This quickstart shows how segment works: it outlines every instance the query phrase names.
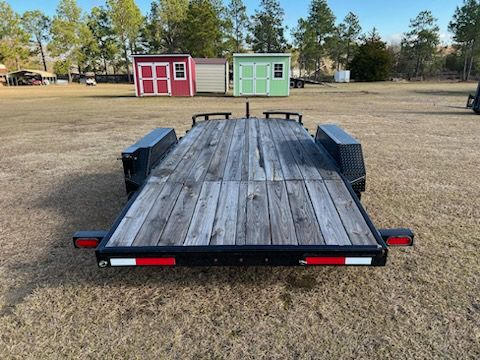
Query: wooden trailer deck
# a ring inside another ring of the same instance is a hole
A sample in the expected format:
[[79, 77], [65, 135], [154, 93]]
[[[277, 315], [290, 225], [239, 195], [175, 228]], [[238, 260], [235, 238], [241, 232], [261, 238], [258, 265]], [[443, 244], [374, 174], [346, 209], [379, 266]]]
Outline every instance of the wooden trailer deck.
[[249, 118], [228, 120], [210, 120], [197, 123], [173, 148], [152, 172], [144, 186], [123, 217], [105, 245], [105, 249], [116, 247], [230, 245], [292, 245], [379, 246], [366, 217], [362, 212], [324, 149], [316, 144], [300, 123], [290, 120]]

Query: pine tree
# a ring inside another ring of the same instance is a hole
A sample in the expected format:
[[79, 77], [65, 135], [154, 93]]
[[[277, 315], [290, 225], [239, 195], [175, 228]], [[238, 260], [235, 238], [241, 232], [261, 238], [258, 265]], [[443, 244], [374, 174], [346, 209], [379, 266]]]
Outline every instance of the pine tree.
[[461, 7], [457, 7], [453, 18], [449, 24], [449, 29], [453, 34], [453, 39], [455, 42], [457, 47], [460, 51], [464, 61], [463, 66], [463, 80], [468, 80], [472, 70], [475, 59], [479, 56], [480, 48], [480, 2], [476, 0], [465, 0]]
[[108, 75], [108, 66], [114, 61], [119, 50], [119, 45], [114, 32], [112, 21], [107, 10], [103, 7], [93, 7], [87, 18], [87, 24], [91, 32], [97, 48], [92, 49], [95, 53], [96, 59], [91, 59], [97, 61], [102, 62], [105, 75]]
[[45, 56], [44, 47], [44, 43], [48, 41], [49, 35], [50, 21], [49, 17], [44, 14], [39, 10], [35, 10], [31, 11], [27, 11], [23, 14], [22, 19], [22, 23], [25, 30], [31, 37], [37, 48], [42, 60], [43, 66], [45, 71], [47, 71], [47, 66]]
[[185, 50], [195, 57], [215, 57], [221, 55], [222, 41], [221, 22], [217, 10], [212, 2], [208, 0], [191, 0], [188, 7], [186, 18], [184, 25], [184, 33]]
[[18, 70], [23, 62], [27, 60], [30, 54], [28, 47], [29, 39], [29, 35], [24, 30], [21, 25], [21, 18], [11, 7], [6, 1], [0, 1], [0, 62], [4, 63], [8, 66], [15, 66]]
[[300, 58], [307, 70], [314, 70], [317, 76], [323, 64], [323, 59], [330, 54], [335, 53], [335, 57], [337, 57], [339, 43], [341, 36], [336, 39], [332, 39], [335, 35], [335, 17], [328, 5], [326, 0], [312, 0], [309, 7], [309, 14], [306, 19], [300, 18], [298, 24], [293, 33], [295, 44], [300, 50]]
[[128, 50], [133, 53], [139, 36], [141, 27], [143, 23], [143, 17], [139, 9], [134, 0], [108, 0], [108, 4], [115, 32], [119, 38], [122, 45], [127, 74], [129, 80], [131, 82], [130, 65]]
[[283, 52], [286, 47], [286, 41], [284, 35], [284, 25], [283, 27], [284, 10], [282, 9], [278, 0], [262, 0], [260, 4], [260, 9], [256, 10], [255, 14], [252, 18], [252, 23], [251, 27], [252, 37], [251, 42], [253, 51], [266, 53], [277, 52]]
[[189, 0], [157, 0], [152, 3], [150, 12], [147, 18], [147, 22], [144, 34], [144, 40], [149, 51], [154, 52], [161, 52], [172, 53], [180, 51], [185, 48], [184, 29], [184, 23], [186, 20]]
[[439, 44], [439, 28], [437, 24], [437, 19], [435, 19], [430, 11], [421, 11], [416, 18], [410, 20], [410, 31], [404, 34], [402, 41], [402, 52], [412, 63], [413, 71], [416, 77], [423, 75], [426, 64], [432, 60], [437, 52], [437, 47]]
[[392, 69], [393, 59], [392, 55], [388, 50], [385, 42], [382, 41], [380, 36], [375, 28], [370, 33], [362, 37], [362, 43], [359, 47], [357, 52], [352, 60], [351, 65], [352, 77], [358, 81], [381, 81], [386, 79], [390, 74]]
[[352, 50], [357, 44], [358, 39], [362, 29], [357, 15], [350, 11], [344, 19], [343, 23], [345, 27], [344, 33], [344, 37], [346, 42], [346, 49], [345, 60], [344, 65], [348, 65], [351, 59]]
[[85, 29], [86, 25], [82, 21], [82, 10], [77, 4], [76, 0], [61, 0], [58, 5], [56, 10], [56, 14], [53, 19], [51, 29], [52, 40], [49, 44], [49, 50], [53, 56], [62, 58], [62, 69], [67, 70], [70, 82], [72, 81], [71, 72], [71, 67], [76, 64], [81, 72], [81, 66], [84, 60], [84, 56], [81, 51], [82, 43], [86, 43], [82, 38], [86, 33]]
[[235, 52], [239, 52], [243, 49], [245, 38], [245, 33], [249, 26], [249, 20], [246, 11], [246, 7], [242, 0], [230, 0], [228, 7], [228, 16], [230, 17], [231, 25], [231, 37], [233, 40], [234, 45], [233, 47]]

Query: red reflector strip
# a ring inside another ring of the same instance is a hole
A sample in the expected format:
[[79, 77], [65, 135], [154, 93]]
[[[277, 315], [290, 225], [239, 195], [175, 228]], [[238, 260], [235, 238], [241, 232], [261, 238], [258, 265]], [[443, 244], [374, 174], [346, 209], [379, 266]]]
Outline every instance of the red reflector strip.
[[175, 258], [137, 258], [136, 261], [136, 265], [139, 266], [172, 266], [176, 265]]
[[305, 265], [372, 265], [372, 257], [305, 257]]
[[345, 265], [345, 262], [346, 258], [344, 257], [307, 257], [305, 260], [307, 265]]
[[170, 258], [110, 258], [110, 266], [172, 266], [176, 265], [175, 258]]
[[402, 237], [389, 237], [386, 242], [388, 246], [408, 246], [412, 244], [412, 240], [410, 237], [406, 236]]
[[75, 240], [75, 245], [79, 248], [95, 248], [98, 246], [99, 242], [100, 241], [96, 238], [79, 238]]

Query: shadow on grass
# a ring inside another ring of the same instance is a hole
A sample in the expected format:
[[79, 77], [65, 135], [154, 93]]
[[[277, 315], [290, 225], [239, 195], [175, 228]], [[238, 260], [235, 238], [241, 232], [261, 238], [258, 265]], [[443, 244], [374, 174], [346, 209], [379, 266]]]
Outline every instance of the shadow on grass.
[[[94, 251], [75, 249], [72, 242], [72, 234], [78, 230], [90, 230], [109, 229], [127, 201], [125, 194], [122, 173], [119, 168], [118, 172], [105, 173], [73, 174], [67, 177], [48, 194], [32, 200], [32, 207], [52, 211], [58, 216], [57, 225], [46, 234], [38, 235], [47, 237], [48, 246], [44, 248], [32, 248], [29, 262], [7, 265], [6, 270], [11, 276], [22, 280], [6, 291], [5, 301], [6, 305], [0, 309], [0, 316], [9, 314], [31, 294], [38, 288], [48, 288], [75, 286], [159, 286], [167, 284], [174, 284], [180, 288], [196, 286], [234, 283], [255, 287], [267, 287], [280, 282], [293, 291], [308, 291], [316, 285], [316, 279], [308, 275], [303, 268], [248, 267], [241, 270], [233, 267], [159, 268], [111, 268], [101, 269], [97, 267]], [[327, 282], [338, 276], [336, 270], [329, 268], [319, 269], [323, 279]]]
[[82, 96], [79, 97], [85, 98], [89, 98], [93, 99], [98, 98], [108, 99], [125, 98], [134, 98], [136, 97], [134, 93], [130, 94], [120, 94], [116, 95], [106, 94], [88, 95]]
[[[86, 98], [93, 98], [91, 99], [100, 98], [106, 99], [127, 98], [137, 98], [134, 92], [131, 94], [122, 94], [116, 95], [106, 94], [90, 95], [80, 96]], [[197, 93], [194, 97], [200, 98], [204, 97], [205, 98], [233, 98], [233, 94], [203, 93]], [[168, 99], [172, 97], [158, 96], [146, 96], [142, 97], [137, 97], [142, 99], [161, 98], [166, 98]], [[182, 96], [179, 98], [190, 98], [190, 96]]]
[[476, 114], [471, 110], [469, 109], [462, 109], [465, 111], [457, 111], [459, 112], [451, 111], [414, 111], [404, 112], [405, 114], [424, 115], [430, 115], [451, 116], [471, 116]]
[[[466, 99], [470, 93], [470, 92], [462, 90], [413, 90], [414, 93], [425, 95], [440, 96], [464, 96]], [[474, 91], [474, 89], [471, 90]]]

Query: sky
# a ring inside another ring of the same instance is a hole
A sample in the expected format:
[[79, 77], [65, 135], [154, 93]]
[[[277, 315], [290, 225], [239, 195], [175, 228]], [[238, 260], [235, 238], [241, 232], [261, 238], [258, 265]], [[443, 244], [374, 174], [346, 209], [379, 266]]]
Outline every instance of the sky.
[[[338, 20], [340, 22], [350, 10], [359, 16], [362, 28], [366, 32], [376, 27], [385, 41], [390, 42], [400, 42], [402, 32], [408, 31], [409, 19], [414, 18], [421, 10], [430, 10], [437, 19], [440, 27], [440, 36], [443, 43], [450, 43], [451, 36], [448, 32], [448, 24], [451, 19], [456, 7], [461, 4], [464, 0], [403, 0], [399, 1], [377, 0], [329, 0], [328, 2]], [[307, 16], [310, 0], [279, 0], [285, 11], [285, 24], [291, 29], [296, 26], [298, 18]], [[54, 14], [58, 0], [6, 0], [18, 12], [39, 8], [49, 15]], [[87, 11], [94, 6], [105, 5], [105, 0], [77, 0], [78, 4]], [[259, 0], [244, 0], [249, 14], [253, 14], [260, 2]], [[145, 15], [149, 10], [152, 0], [135, 0]], [[223, 0], [227, 4], [228, 0]]]

